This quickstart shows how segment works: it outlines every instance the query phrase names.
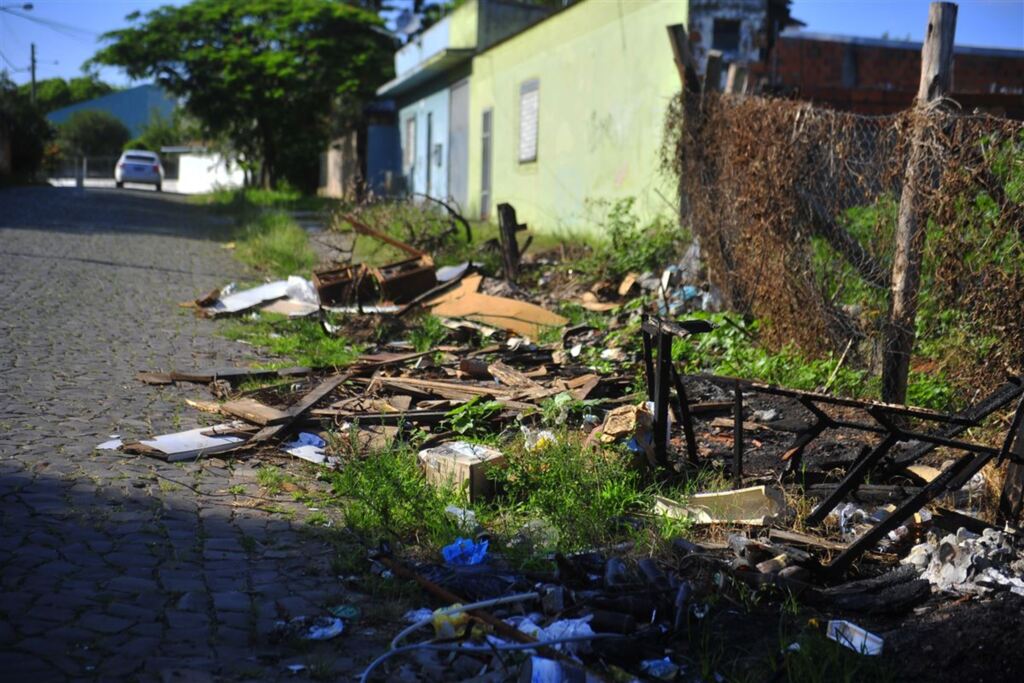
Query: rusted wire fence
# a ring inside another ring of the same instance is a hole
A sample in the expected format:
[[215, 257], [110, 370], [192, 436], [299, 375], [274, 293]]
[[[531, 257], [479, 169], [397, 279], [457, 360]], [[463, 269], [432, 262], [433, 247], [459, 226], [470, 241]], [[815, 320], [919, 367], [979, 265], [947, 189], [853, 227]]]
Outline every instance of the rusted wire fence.
[[849, 361], [878, 372], [886, 338], [895, 229], [914, 134], [923, 142], [924, 200], [926, 219], [922, 283], [917, 324], [918, 339], [911, 366], [919, 372], [941, 372], [963, 389], [998, 379], [1007, 366], [1019, 369], [1024, 343], [1024, 123], [963, 112], [948, 102], [929, 110], [874, 118], [814, 107], [807, 102], [707, 93], [676, 98], [667, 118], [663, 164], [679, 176], [684, 218], [700, 241], [711, 283], [718, 287], [730, 307], [764, 320], [764, 341], [777, 348], [789, 343], [808, 354], [849, 352]]

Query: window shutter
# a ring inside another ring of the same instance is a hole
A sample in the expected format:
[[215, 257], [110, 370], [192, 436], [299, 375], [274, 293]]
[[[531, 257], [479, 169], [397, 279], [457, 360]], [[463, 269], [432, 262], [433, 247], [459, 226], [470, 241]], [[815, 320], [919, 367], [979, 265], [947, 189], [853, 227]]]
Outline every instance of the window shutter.
[[520, 89], [519, 152], [518, 158], [520, 163], [524, 163], [536, 161], [538, 149], [539, 95], [539, 81], [531, 80], [522, 84]]

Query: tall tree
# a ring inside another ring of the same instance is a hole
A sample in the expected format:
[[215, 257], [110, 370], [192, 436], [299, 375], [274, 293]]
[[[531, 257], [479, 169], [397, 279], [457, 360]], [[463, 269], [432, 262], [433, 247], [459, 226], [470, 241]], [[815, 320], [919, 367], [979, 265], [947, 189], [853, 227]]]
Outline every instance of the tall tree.
[[52, 127], [45, 119], [40, 108], [31, 102], [28, 94], [22, 92], [8, 77], [5, 72], [0, 72], [0, 127], [9, 137], [11, 157], [11, 171], [14, 176], [20, 178], [30, 178], [38, 172], [43, 161], [45, 148], [53, 137]]
[[[67, 80], [58, 77], [40, 80], [37, 84], [36, 101], [41, 111], [48, 112], [76, 103], [96, 98], [114, 92], [114, 87], [102, 81], [94, 74], [88, 74]], [[31, 84], [22, 84], [19, 89], [23, 95], [28, 96], [31, 91]]]
[[262, 185], [275, 186], [281, 177], [308, 188], [318, 166], [318, 155], [327, 145], [333, 111], [360, 111], [351, 103], [365, 101], [391, 74], [394, 43], [377, 15], [358, 6], [330, 0], [197, 0], [182, 7], [163, 6], [142, 16], [135, 12], [127, 18], [136, 25], [104, 35], [110, 43], [93, 57], [92, 63], [124, 67], [131, 78], [153, 78], [168, 91], [185, 99], [186, 110], [203, 124], [207, 135], [226, 138], [248, 159], [259, 161]]

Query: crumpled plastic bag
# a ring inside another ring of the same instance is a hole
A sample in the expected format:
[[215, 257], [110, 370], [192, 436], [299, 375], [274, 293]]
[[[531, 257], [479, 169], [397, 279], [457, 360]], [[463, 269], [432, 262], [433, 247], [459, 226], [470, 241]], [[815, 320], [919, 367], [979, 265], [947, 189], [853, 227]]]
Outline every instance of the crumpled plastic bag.
[[442, 554], [447, 564], [454, 566], [470, 566], [480, 564], [486, 556], [489, 543], [486, 539], [478, 542], [459, 537], [450, 545], [442, 548]]
[[304, 446], [312, 446], [318, 448], [324, 448], [326, 444], [325, 440], [318, 436], [318, 435], [306, 432], [300, 432], [297, 437], [296, 441], [285, 443], [286, 448], [298, 448]]
[[285, 293], [287, 298], [319, 306], [320, 303], [318, 293], [312, 282], [301, 277], [292, 275], [288, 277]]

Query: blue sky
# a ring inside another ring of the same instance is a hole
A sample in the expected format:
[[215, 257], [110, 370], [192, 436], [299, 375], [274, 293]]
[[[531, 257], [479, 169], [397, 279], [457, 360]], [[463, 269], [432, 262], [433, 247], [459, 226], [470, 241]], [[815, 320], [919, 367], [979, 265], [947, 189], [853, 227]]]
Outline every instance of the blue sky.
[[[36, 43], [38, 54], [38, 78], [61, 76], [66, 78], [78, 75], [82, 63], [95, 52], [100, 33], [127, 25], [123, 17], [135, 10], [145, 11], [164, 4], [184, 4], [182, 0], [32, 0], [35, 8], [27, 14], [35, 19], [58, 24], [49, 28], [0, 10], [0, 68], [28, 67], [30, 43]], [[885, 31], [893, 38], [921, 40], [926, 22], [929, 0], [794, 0], [793, 15], [809, 24], [805, 30], [880, 38]], [[1024, 0], [961, 0], [958, 15], [957, 44], [1024, 49]], [[101, 73], [103, 78], [119, 85], [129, 84], [123, 73], [105, 68]], [[17, 83], [29, 81], [28, 71], [22, 70], [11, 74]], [[23, 4], [12, 0], [0, 0], [0, 7]]]

